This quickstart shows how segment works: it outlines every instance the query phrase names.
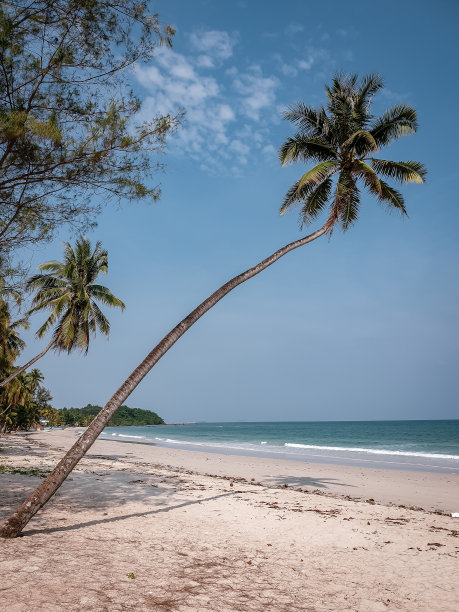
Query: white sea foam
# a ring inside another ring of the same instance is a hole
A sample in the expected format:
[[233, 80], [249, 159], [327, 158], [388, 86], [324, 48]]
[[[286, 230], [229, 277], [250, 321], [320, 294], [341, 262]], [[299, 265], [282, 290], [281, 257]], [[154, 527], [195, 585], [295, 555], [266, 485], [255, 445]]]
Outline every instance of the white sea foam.
[[[178, 445], [196, 447], [205, 451], [208, 448], [219, 449], [223, 452], [233, 450], [239, 453], [250, 452], [270, 453], [272, 455], [279, 455], [285, 458], [292, 457], [302, 457], [307, 460], [307, 457], [325, 458], [338, 460], [343, 459], [351, 461], [371, 461], [370, 456], [380, 455], [379, 463], [397, 464], [396, 457], [400, 457], [400, 465], [412, 465], [430, 467], [439, 467], [432, 464], [431, 460], [443, 460], [459, 462], [459, 455], [398, 450], [354, 447], [325, 446], [287, 442], [283, 444], [273, 444], [266, 441], [253, 442], [245, 442], [234, 440], [222, 441], [210, 440], [200, 441], [159, 437], [151, 438], [147, 436], [138, 436], [114, 433], [110, 435], [134, 440], [141, 439], [147, 442], [156, 442], [168, 445]], [[419, 459], [428, 459], [429, 463], [419, 463]], [[408, 458], [412, 458], [416, 463], [407, 462]], [[451, 469], [459, 469], [452, 465]]]
[[114, 435], [118, 435], [119, 437], [128, 438], [142, 439], [146, 439], [145, 436], [128, 435], [122, 434], [111, 434]]
[[448, 459], [459, 460], [459, 455], [452, 455], [432, 453], [411, 452], [405, 451], [400, 451], [385, 449], [376, 449], [353, 447], [337, 447], [329, 446], [307, 445], [295, 443], [285, 443], [284, 447], [307, 449], [348, 452], [355, 452], [380, 455], [391, 455], [412, 457], [416, 457], [440, 459]]

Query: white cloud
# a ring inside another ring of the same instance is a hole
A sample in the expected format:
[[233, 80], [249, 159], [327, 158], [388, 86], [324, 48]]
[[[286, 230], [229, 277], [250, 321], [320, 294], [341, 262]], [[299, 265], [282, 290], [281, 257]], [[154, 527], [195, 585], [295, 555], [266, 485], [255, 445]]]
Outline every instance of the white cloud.
[[206, 31], [202, 31], [193, 32], [190, 36], [190, 41], [193, 48], [198, 51], [214, 58], [224, 60], [230, 58], [233, 53], [233, 48], [237, 42], [237, 38], [235, 35], [231, 35], [224, 31], [210, 30]]
[[212, 68], [215, 66], [214, 62], [210, 56], [206, 55], [199, 55], [196, 60], [196, 62], [197, 66], [207, 68]]
[[303, 31], [304, 30], [304, 26], [300, 24], [296, 23], [290, 23], [285, 29], [285, 34], [289, 36], [291, 36]]
[[146, 120], [159, 113], [176, 113], [179, 108], [184, 108], [186, 112], [184, 122], [172, 140], [170, 150], [179, 155], [186, 155], [198, 162], [201, 168], [213, 173], [229, 172], [238, 174], [251, 156], [262, 155], [269, 151], [270, 127], [274, 118], [269, 115], [275, 113], [276, 91], [280, 81], [275, 77], [264, 74], [260, 66], [254, 65], [242, 71], [233, 66], [224, 71], [213, 72], [223, 57], [231, 51], [225, 44], [229, 40], [223, 36], [214, 36], [215, 32], [210, 32], [211, 36], [203, 36], [193, 41], [193, 49], [205, 50], [205, 53], [184, 55], [167, 48], [158, 48], [153, 65], [137, 66], [136, 71], [137, 80], [148, 92], [139, 115], [139, 120]]
[[250, 146], [237, 139], [233, 140], [232, 140], [229, 146], [231, 150], [245, 158], [248, 154], [250, 151]]
[[260, 112], [264, 109], [273, 105], [275, 101], [275, 90], [279, 84], [278, 80], [274, 77], [267, 77], [263, 76], [260, 66], [252, 66], [247, 72], [236, 75], [233, 81], [233, 87], [237, 93], [241, 95], [241, 112], [254, 121], [260, 120]]
[[282, 64], [281, 67], [281, 72], [286, 76], [293, 76], [291, 77], [297, 76], [298, 72], [297, 68], [291, 64]]
[[300, 70], [310, 70], [314, 62], [314, 58], [310, 56], [307, 60], [301, 59], [303, 60], [299, 60], [297, 65]]
[[276, 152], [275, 147], [271, 144], [267, 144], [269, 145], [264, 146], [262, 150], [263, 153], [272, 156], [274, 156]]
[[219, 86], [216, 80], [212, 77], [198, 75], [187, 58], [167, 48], [162, 48], [157, 52], [156, 59], [163, 72], [155, 66], [137, 66], [136, 71], [137, 80], [153, 94], [158, 106], [158, 112], [174, 112], [177, 106], [186, 106], [193, 108], [204, 103], [208, 100], [215, 97], [219, 94]]

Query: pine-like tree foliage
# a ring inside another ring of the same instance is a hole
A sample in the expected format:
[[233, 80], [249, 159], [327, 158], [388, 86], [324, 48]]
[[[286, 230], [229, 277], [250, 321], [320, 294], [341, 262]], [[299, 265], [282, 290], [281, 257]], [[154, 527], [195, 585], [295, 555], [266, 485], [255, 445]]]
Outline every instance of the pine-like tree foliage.
[[159, 198], [160, 191], [153, 174], [160, 166], [160, 155], [164, 150], [166, 137], [177, 125], [179, 117], [156, 114], [140, 125], [135, 121], [140, 104], [125, 80], [136, 62], [148, 60], [158, 44], [171, 44], [172, 28], [161, 25], [158, 16], [149, 14], [146, 1], [132, 2], [127, 0], [34, 0], [27, 2], [12, 0], [0, 5], [0, 256], [6, 257], [15, 249], [50, 237], [61, 223], [90, 224], [94, 214], [107, 199]]
[[355, 222], [358, 216], [362, 187], [377, 197], [379, 202], [406, 215], [403, 195], [384, 181], [382, 177], [394, 180], [400, 183], [424, 183], [426, 170], [420, 162], [411, 161], [397, 162], [374, 158], [380, 146], [385, 146], [402, 136], [416, 132], [418, 126], [415, 109], [405, 105], [399, 105], [385, 112], [376, 119], [371, 114], [372, 97], [384, 86], [379, 76], [371, 74], [364, 77], [359, 82], [357, 75], [337, 74], [326, 91], [328, 102], [325, 108], [313, 109], [300, 102], [284, 111], [284, 118], [294, 123], [299, 131], [292, 137], [288, 138], [280, 148], [279, 155], [282, 164], [300, 161], [304, 163], [317, 162], [287, 191], [280, 209], [282, 215], [295, 205], [300, 207], [300, 225], [307, 224], [316, 219], [328, 206], [327, 232], [331, 232], [336, 224], [346, 230]]

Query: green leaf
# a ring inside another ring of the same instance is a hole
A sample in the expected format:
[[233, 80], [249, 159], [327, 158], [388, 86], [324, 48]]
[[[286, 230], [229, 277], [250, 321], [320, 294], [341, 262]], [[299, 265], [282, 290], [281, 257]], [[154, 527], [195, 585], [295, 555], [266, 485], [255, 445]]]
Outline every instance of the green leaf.
[[300, 188], [308, 184], [317, 185], [323, 181], [327, 178], [338, 169], [340, 163], [336, 160], [330, 160], [318, 164], [307, 172], [302, 176], [298, 183], [298, 187]]
[[381, 190], [381, 194], [379, 198], [382, 202], [386, 203], [390, 208], [394, 208], [400, 210], [404, 215], [408, 216], [405, 206], [404, 201], [403, 195], [399, 192], [380, 179]]
[[328, 178], [316, 187], [307, 197], [304, 205], [301, 210], [301, 214], [302, 224], [308, 224], [317, 217], [321, 213], [328, 201], [330, 195], [332, 184], [332, 179]]
[[397, 162], [370, 158], [373, 167], [376, 172], [385, 176], [396, 180], [402, 183], [424, 183], [427, 172], [422, 163], [414, 161]]
[[378, 177], [373, 168], [361, 160], [355, 160], [353, 167], [353, 172], [354, 172], [363, 179], [364, 182], [368, 189], [374, 194], [378, 196], [381, 194], [381, 188], [380, 181]]
[[297, 182], [290, 187], [285, 196], [282, 204], [279, 211], [280, 215], [285, 214], [290, 207], [303, 201], [313, 189], [315, 187], [311, 184], [307, 184], [300, 188], [299, 186], [299, 182]]
[[378, 150], [376, 142], [373, 137], [371, 133], [364, 129], [360, 129], [355, 132], [342, 144], [341, 149], [355, 149], [359, 155], [363, 154], [367, 154], [372, 151], [376, 151]]
[[398, 105], [386, 111], [374, 123], [371, 132], [378, 146], [385, 146], [402, 136], [412, 134], [416, 132], [418, 127], [416, 110], [406, 105]]
[[279, 156], [282, 166], [285, 166], [289, 161], [296, 162], [300, 159], [306, 161], [313, 159], [317, 161], [325, 161], [337, 158], [337, 152], [321, 139], [317, 138], [311, 138], [299, 133], [292, 138], [288, 138], [283, 144], [279, 152]]

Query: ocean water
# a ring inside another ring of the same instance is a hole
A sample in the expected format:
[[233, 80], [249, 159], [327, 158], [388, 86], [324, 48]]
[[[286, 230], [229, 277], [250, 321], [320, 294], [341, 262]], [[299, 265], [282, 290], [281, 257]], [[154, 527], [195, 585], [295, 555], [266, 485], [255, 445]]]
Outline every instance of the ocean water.
[[350, 421], [328, 422], [260, 422], [204, 423], [138, 427], [134, 426], [106, 428], [100, 437], [113, 440], [138, 442], [172, 448], [249, 456], [257, 456], [300, 461], [362, 466], [388, 469], [402, 469], [454, 473], [459, 474], [459, 420], [411, 420], [407, 421]]

